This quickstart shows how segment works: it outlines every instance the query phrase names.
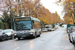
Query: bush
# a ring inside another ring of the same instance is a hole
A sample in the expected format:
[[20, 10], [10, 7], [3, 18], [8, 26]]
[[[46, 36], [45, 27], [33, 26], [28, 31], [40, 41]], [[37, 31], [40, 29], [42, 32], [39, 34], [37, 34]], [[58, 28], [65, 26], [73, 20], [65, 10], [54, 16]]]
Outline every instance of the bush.
[[8, 24], [4, 23], [5, 22], [0, 22], [0, 29], [8, 29], [9, 28]]

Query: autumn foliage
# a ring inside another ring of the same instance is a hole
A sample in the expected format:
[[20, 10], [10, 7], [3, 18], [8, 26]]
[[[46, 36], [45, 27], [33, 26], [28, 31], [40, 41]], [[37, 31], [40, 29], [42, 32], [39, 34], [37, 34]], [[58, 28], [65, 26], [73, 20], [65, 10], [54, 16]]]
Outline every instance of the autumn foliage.
[[58, 0], [58, 2], [62, 4], [60, 5], [64, 7], [63, 12], [64, 14], [65, 12], [64, 19], [65, 23], [68, 24], [73, 24], [75, 21], [75, 0]]
[[[60, 17], [56, 11], [55, 13], [52, 13], [46, 8], [44, 6], [42, 6], [42, 4], [40, 3], [40, 0], [34, 0], [34, 1], [33, 0], [22, 0], [21, 2], [20, 0], [14, 1], [14, 0], [12, 0], [10, 1], [10, 0], [5, 0], [5, 2], [2, 0], [2, 1], [0, 1], [1, 3], [0, 4], [2, 4], [2, 2], [5, 4], [5, 6], [2, 6], [0, 5], [1, 8], [2, 8], [2, 9], [0, 9], [1, 11], [3, 11], [3, 12], [5, 11], [8, 12], [9, 10], [12, 10], [10, 11], [10, 14], [13, 14], [13, 15], [15, 17], [15, 16], [31, 16], [40, 19], [42, 23], [43, 22], [44, 24], [55, 24], [55, 23], [59, 23], [61, 20]], [[3, 10], [3, 8], [6, 8], [6, 10]], [[7, 7], [9, 7], [8, 9]], [[12, 17], [10, 16], [10, 17]], [[12, 1], [12, 2], [11, 2]]]

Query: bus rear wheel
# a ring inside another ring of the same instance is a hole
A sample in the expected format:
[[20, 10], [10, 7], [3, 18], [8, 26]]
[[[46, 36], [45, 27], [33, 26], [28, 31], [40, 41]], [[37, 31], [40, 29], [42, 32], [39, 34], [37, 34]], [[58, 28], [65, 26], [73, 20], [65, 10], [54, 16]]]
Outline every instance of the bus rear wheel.
[[40, 37], [41, 33], [40, 31], [39, 34], [37, 37]]
[[36, 32], [32, 37], [32, 38], [36, 38], [37, 37]]

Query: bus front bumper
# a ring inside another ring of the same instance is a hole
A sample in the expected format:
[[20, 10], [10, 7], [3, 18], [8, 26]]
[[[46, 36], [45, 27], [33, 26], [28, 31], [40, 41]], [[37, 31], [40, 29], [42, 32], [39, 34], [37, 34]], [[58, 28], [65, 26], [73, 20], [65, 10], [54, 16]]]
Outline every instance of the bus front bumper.
[[16, 33], [18, 34], [14, 37], [16, 38], [21, 37], [19, 38], [29, 37], [33, 36], [33, 34], [27, 33]]

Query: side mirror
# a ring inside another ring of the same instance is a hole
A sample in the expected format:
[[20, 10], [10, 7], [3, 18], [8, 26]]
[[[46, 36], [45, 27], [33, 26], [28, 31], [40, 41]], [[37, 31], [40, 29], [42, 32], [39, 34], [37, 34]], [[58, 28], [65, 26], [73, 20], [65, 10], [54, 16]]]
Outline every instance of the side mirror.
[[34, 23], [34, 20], [32, 20], [32, 23]]

